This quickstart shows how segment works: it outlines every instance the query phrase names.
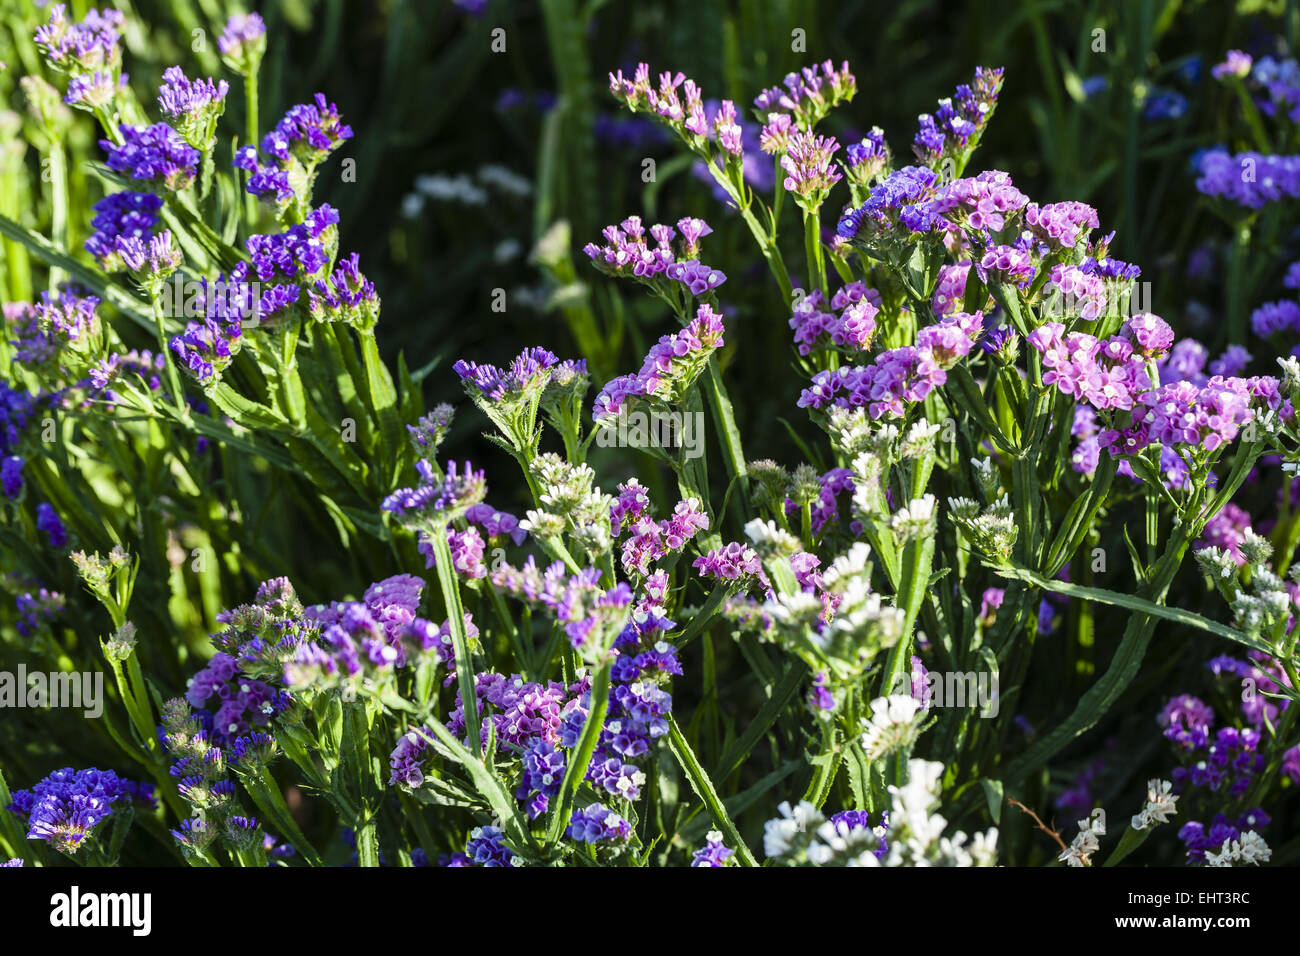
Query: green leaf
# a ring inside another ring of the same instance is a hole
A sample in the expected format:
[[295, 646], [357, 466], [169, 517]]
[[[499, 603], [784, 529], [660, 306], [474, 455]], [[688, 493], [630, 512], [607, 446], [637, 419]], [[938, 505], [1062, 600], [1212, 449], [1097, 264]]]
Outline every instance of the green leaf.
[[1254, 650], [1270, 652], [1272, 648], [1266, 642], [1187, 610], [1158, 604], [1139, 596], [1045, 578], [1019, 567], [992, 569], [1001, 576], [1024, 581], [1038, 588], [1068, 596], [1123, 608], [1205, 631], [1228, 639]]

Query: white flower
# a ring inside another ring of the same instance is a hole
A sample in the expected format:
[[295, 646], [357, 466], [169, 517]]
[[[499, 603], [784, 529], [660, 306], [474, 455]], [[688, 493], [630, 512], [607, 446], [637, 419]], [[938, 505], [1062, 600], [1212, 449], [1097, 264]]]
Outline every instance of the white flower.
[[876, 759], [915, 741], [920, 729], [920, 721], [916, 718], [921, 709], [919, 702], [910, 695], [893, 695], [876, 699], [871, 702], [871, 719], [862, 721], [864, 729], [861, 739], [862, 746], [868, 759]]
[[1100, 849], [1099, 837], [1105, 835], [1104, 817], [1100, 814], [1078, 821], [1079, 832], [1070, 845], [1058, 856], [1058, 860], [1064, 862], [1073, 867], [1090, 867], [1092, 854]]
[[1213, 867], [1231, 867], [1237, 864], [1259, 864], [1268, 861], [1271, 857], [1271, 849], [1260, 835], [1255, 831], [1247, 831], [1237, 840], [1227, 839], [1217, 852], [1208, 850], [1205, 855], [1207, 865]]
[[1134, 830], [1143, 830], [1158, 824], [1168, 822], [1170, 816], [1176, 814], [1175, 806], [1178, 796], [1171, 793], [1172, 785], [1170, 781], [1154, 778], [1147, 782], [1147, 801], [1142, 811], [1131, 818], [1131, 825]]
[[789, 555], [801, 550], [802, 546], [798, 539], [788, 532], [778, 527], [774, 521], [754, 518], [744, 526], [745, 534], [754, 544], [756, 551], [763, 557], [774, 555]]
[[796, 806], [792, 807], [789, 802], [783, 802], [778, 808], [780, 816], [765, 823], [764, 842], [764, 852], [768, 858], [777, 858], [787, 855], [807, 842], [806, 835], [824, 821], [824, 817], [813, 804], [807, 801], [802, 801]]

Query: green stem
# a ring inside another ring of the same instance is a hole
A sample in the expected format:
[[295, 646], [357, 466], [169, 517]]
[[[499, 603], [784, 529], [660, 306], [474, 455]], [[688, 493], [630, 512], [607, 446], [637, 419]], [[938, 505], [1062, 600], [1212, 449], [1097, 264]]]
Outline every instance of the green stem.
[[475, 678], [464, 622], [464, 613], [447, 535], [447, 529], [444, 524], [429, 535], [434, 547], [437, 573], [453, 642], [458, 684], [464, 710], [470, 751], [476, 757], [481, 756], [482, 748], [480, 715], [477, 702]]
[[670, 745], [692, 784], [693, 788], [704, 802], [714, 821], [734, 846], [738, 857], [745, 866], [759, 866], [724, 807], [708, 775], [699, 762], [682, 733], [674, 717], [671, 713], [668, 717]]

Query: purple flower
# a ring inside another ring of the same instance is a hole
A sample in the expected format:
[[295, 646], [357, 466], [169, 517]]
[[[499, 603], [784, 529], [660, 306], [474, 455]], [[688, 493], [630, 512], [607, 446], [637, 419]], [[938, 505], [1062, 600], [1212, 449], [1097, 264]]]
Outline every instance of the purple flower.
[[197, 173], [200, 153], [186, 142], [172, 127], [163, 122], [143, 127], [123, 126], [121, 130], [124, 141], [120, 146], [109, 140], [100, 140], [100, 146], [107, 152], [107, 164], [109, 168], [132, 179], [144, 182], [152, 188], [180, 191], [190, 187]]
[[120, 31], [125, 22], [125, 15], [117, 10], [100, 11], [92, 9], [80, 23], [74, 23], [68, 19], [66, 4], [60, 3], [51, 7], [49, 21], [37, 29], [34, 36], [35, 42], [55, 69], [71, 74], [91, 72], [103, 68], [115, 69], [121, 62]]
[[724, 845], [722, 833], [712, 830], [706, 837], [705, 846], [693, 852], [691, 867], [726, 867], [728, 858], [735, 853]]
[[107, 272], [123, 268], [115, 241], [119, 238], [149, 238], [159, 221], [159, 212], [164, 201], [153, 193], [123, 191], [108, 195], [93, 206], [96, 214], [91, 223], [96, 231], [86, 240], [85, 247]]
[[265, 48], [266, 25], [258, 13], [253, 12], [248, 14], [236, 13], [229, 18], [218, 41], [219, 52], [229, 65], [238, 72], [246, 75], [256, 68]]
[[0, 463], [0, 483], [3, 487], [4, 494], [11, 499], [16, 499], [21, 492], [24, 484], [22, 476], [22, 470], [25, 464], [24, 458], [17, 456], [6, 456]]
[[631, 837], [632, 829], [628, 821], [599, 803], [592, 803], [586, 809], [574, 811], [566, 831], [569, 837], [578, 842], [593, 844], [604, 841], [626, 841]]
[[43, 502], [37, 506], [36, 512], [37, 516], [36, 524], [37, 530], [46, 534], [50, 548], [61, 549], [67, 544], [67, 532], [58, 514], [49, 503]]

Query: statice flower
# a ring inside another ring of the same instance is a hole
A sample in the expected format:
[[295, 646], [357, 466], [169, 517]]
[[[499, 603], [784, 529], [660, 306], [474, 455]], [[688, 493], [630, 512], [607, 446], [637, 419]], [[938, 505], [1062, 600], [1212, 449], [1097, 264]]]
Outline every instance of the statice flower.
[[1252, 331], [1259, 337], [1264, 338], [1285, 332], [1292, 333], [1300, 332], [1300, 304], [1293, 300], [1280, 300], [1259, 306], [1252, 313], [1250, 319]]
[[951, 222], [982, 233], [1002, 231], [1010, 220], [1029, 203], [1028, 197], [1015, 187], [1007, 173], [991, 169], [973, 178], [959, 179], [939, 189], [928, 205], [932, 212], [942, 215]]
[[454, 461], [449, 463], [445, 476], [440, 476], [426, 460], [422, 459], [415, 464], [422, 480], [418, 486], [396, 490], [383, 501], [382, 510], [392, 513], [405, 525], [422, 528], [436, 520], [443, 525], [455, 518], [463, 515], [468, 508], [482, 501], [486, 490], [484, 471], [474, 471], [468, 461], [464, 463], [464, 468], [458, 473]]
[[1146, 802], [1142, 810], [1132, 817], [1131, 825], [1134, 830], [1143, 830], [1151, 828], [1158, 824], [1169, 822], [1169, 816], [1176, 814], [1176, 802], [1180, 798], [1172, 793], [1173, 784], [1169, 781], [1155, 778], [1148, 781]]
[[1099, 222], [1097, 211], [1092, 207], [1080, 202], [1069, 201], [1060, 203], [1041, 205], [1032, 202], [1025, 208], [1025, 223], [1036, 238], [1047, 245], [1052, 252], [1066, 247], [1072, 249], [1086, 241], [1090, 230], [1098, 228]]
[[265, 24], [260, 15], [255, 12], [247, 14], [237, 13], [229, 18], [218, 41], [218, 46], [223, 62], [235, 72], [243, 76], [249, 76], [256, 72], [265, 50], [266, 42], [265, 36], [266, 32]]
[[119, 238], [149, 239], [160, 220], [159, 213], [164, 200], [152, 193], [123, 191], [108, 195], [94, 205], [95, 215], [90, 223], [95, 230], [85, 243], [85, 249], [93, 255], [105, 271], [118, 271], [124, 267], [116, 243]]
[[726, 847], [723, 842], [723, 835], [717, 830], [707, 833], [705, 846], [695, 851], [692, 856], [691, 867], [724, 867], [728, 865], [728, 860], [734, 855], [734, 851]]
[[36, 30], [34, 38], [50, 65], [61, 72], [76, 75], [106, 68], [115, 71], [121, 64], [120, 32], [125, 23], [125, 15], [120, 11], [111, 9], [101, 12], [92, 8], [81, 22], [75, 23], [68, 18], [67, 4], [59, 3], [51, 7], [49, 21]]
[[67, 531], [60, 517], [51, 504], [43, 502], [37, 505], [36, 514], [36, 529], [45, 534], [50, 548], [61, 549], [67, 544]]
[[[645, 228], [639, 216], [632, 216], [615, 225], [607, 226], [602, 232], [606, 244], [588, 243], [583, 250], [596, 268], [604, 274], [624, 278], [634, 278], [662, 294], [670, 294], [683, 287], [693, 297], [707, 296], [727, 280], [725, 274], [700, 262], [700, 239], [712, 233], [712, 229], [702, 219], [687, 217], [679, 220], [676, 229], [661, 223]], [[678, 235], [682, 238], [675, 250], [672, 242]]]
[[569, 838], [581, 843], [593, 844], [608, 841], [625, 841], [631, 838], [632, 829], [627, 820], [598, 803], [592, 803], [582, 810], [574, 811], [566, 831]]
[[513, 867], [515, 856], [504, 843], [504, 834], [499, 828], [492, 826], [476, 827], [471, 833], [464, 852], [470, 865], [493, 867]]
[[904, 417], [907, 404], [919, 402], [946, 381], [946, 375], [930, 348], [922, 346], [906, 346], [881, 353], [871, 366], [843, 366], [836, 370], [820, 372], [813, 376], [810, 387], [802, 391], [798, 403], [799, 407], [823, 409], [829, 406], [866, 407], [872, 419], [884, 417]]
[[904, 210], [923, 203], [932, 197], [939, 177], [933, 170], [923, 166], [909, 166], [895, 171], [873, 188], [865, 203], [844, 213], [837, 226], [837, 235], [849, 240], [889, 230], [900, 222], [901, 215]]
[[1229, 78], [1243, 78], [1250, 74], [1254, 59], [1248, 54], [1240, 50], [1233, 49], [1228, 51], [1223, 62], [1215, 65], [1211, 70], [1211, 75], [1216, 79], [1223, 80]]
[[1091, 855], [1100, 849], [1099, 838], [1105, 835], [1106, 829], [1103, 815], [1077, 820], [1079, 831], [1068, 847], [1057, 857], [1058, 861], [1064, 862], [1071, 867], [1091, 867]]
[[680, 401], [703, 371], [712, 353], [723, 345], [723, 326], [721, 318], [707, 303], [701, 303], [688, 326], [679, 332], [661, 337], [647, 354], [640, 371], [634, 375], [617, 378], [606, 384], [595, 400], [592, 414], [598, 424], [603, 420], [620, 416], [630, 399], [651, 398], [660, 404]]
[[1232, 154], [1223, 149], [1211, 149], [1201, 155], [1196, 186], [1201, 193], [1250, 209], [1258, 210], [1270, 203], [1284, 199], [1300, 197], [1300, 156], [1262, 154], [1254, 152]]
[[110, 71], [99, 70], [75, 76], [69, 81], [67, 93], [64, 98], [64, 104], [93, 112], [106, 109], [113, 103], [119, 91], [126, 88], [128, 77], [124, 74], [118, 77]]
[[380, 303], [375, 287], [359, 270], [359, 254], [353, 253], [349, 258], [340, 260], [331, 275], [316, 280], [308, 292], [308, 312], [316, 321], [343, 321], [363, 331], [373, 330], [378, 315]]
[[858, 280], [836, 291], [831, 304], [832, 311], [822, 311], [823, 300], [819, 289], [800, 299], [788, 323], [794, 332], [794, 341], [801, 355], [807, 355], [815, 348], [826, 348], [825, 337], [835, 346], [848, 353], [867, 350], [874, 340], [877, 330], [876, 318], [880, 311], [881, 297], [877, 290], [867, 288]]
[[784, 79], [784, 86], [775, 86], [760, 93], [752, 102], [758, 113], [769, 117], [779, 111], [790, 115], [795, 125], [804, 132], [810, 130], [836, 106], [852, 100], [856, 92], [856, 80], [846, 60], [837, 68], [830, 59], [822, 63], [788, 74]]
[[817, 209], [828, 195], [832, 186], [842, 178], [838, 165], [832, 161], [832, 157], [840, 148], [839, 143], [832, 137], [822, 137], [810, 132], [796, 132], [790, 137], [780, 163], [786, 174], [784, 185], [785, 190], [794, 195], [800, 205], [808, 209]]
[[921, 114], [918, 118], [919, 130], [913, 141], [913, 150], [918, 160], [929, 166], [936, 167], [949, 157], [963, 165], [976, 146], [994, 111], [1003, 81], [1003, 68], [977, 67], [972, 83], [958, 85], [953, 97], [939, 101], [938, 107], [933, 114]]
[[853, 183], [864, 186], [871, 186], [888, 170], [892, 161], [892, 154], [884, 138], [883, 130], [874, 126], [859, 142], [847, 144], [845, 166], [849, 180]]
[[201, 279], [205, 315], [201, 320], [188, 322], [183, 333], [172, 338], [169, 346], [184, 368], [203, 386], [213, 385], [241, 347], [242, 326], [245, 316], [245, 306], [238, 281], [231, 286], [223, 277], [213, 284]]
[[107, 164], [110, 169], [131, 179], [143, 182], [155, 190], [181, 191], [192, 185], [197, 173], [200, 153], [186, 142], [173, 128], [165, 123], [158, 123], [150, 126], [123, 126], [121, 130], [124, 142], [118, 145], [109, 140], [101, 140], [100, 145], [107, 153]]
[[771, 586], [766, 573], [756, 551], [737, 542], [731, 542], [695, 559], [692, 564], [703, 577], [712, 577], [723, 583], [735, 583], [738, 588], [745, 589], [756, 583], [770, 592]]
[[172, 66], [164, 72], [158, 98], [161, 111], [176, 127], [180, 133], [191, 146], [204, 151], [210, 150], [215, 142], [216, 123], [224, 111], [225, 99], [230, 87], [224, 79], [215, 83], [210, 79], [189, 80], [179, 66]]
[[1247, 831], [1238, 838], [1226, 840], [1217, 852], [1206, 850], [1205, 855], [1206, 865], [1212, 867], [1229, 867], [1246, 864], [1257, 865], [1267, 862], [1271, 859], [1272, 851], [1263, 838], [1255, 831]]
[[115, 812], [119, 806], [137, 801], [147, 806], [154, 803], [153, 786], [119, 778], [115, 772], [92, 769], [77, 771], [67, 768], [50, 774], [29, 790], [17, 790], [12, 795], [12, 801], [6, 809], [26, 818], [28, 839], [45, 841], [62, 853], [73, 855], [95, 834], [96, 828]]
[[1034, 275], [1035, 265], [1031, 254], [1027, 251], [1011, 245], [999, 244], [990, 247], [982, 255], [976, 266], [976, 271], [982, 281], [987, 284], [1002, 283], [1013, 285], [1019, 285], [1027, 281]]
[[924, 715], [921, 705], [911, 694], [877, 698], [870, 703], [871, 717], [862, 721], [863, 730], [861, 744], [868, 759], [874, 760], [897, 750], [909, 747], [917, 738]]
[[115, 250], [123, 265], [147, 288], [156, 288], [170, 277], [181, 265], [184, 258], [169, 229], [165, 229], [149, 239], [136, 236], [118, 237], [115, 241]]

